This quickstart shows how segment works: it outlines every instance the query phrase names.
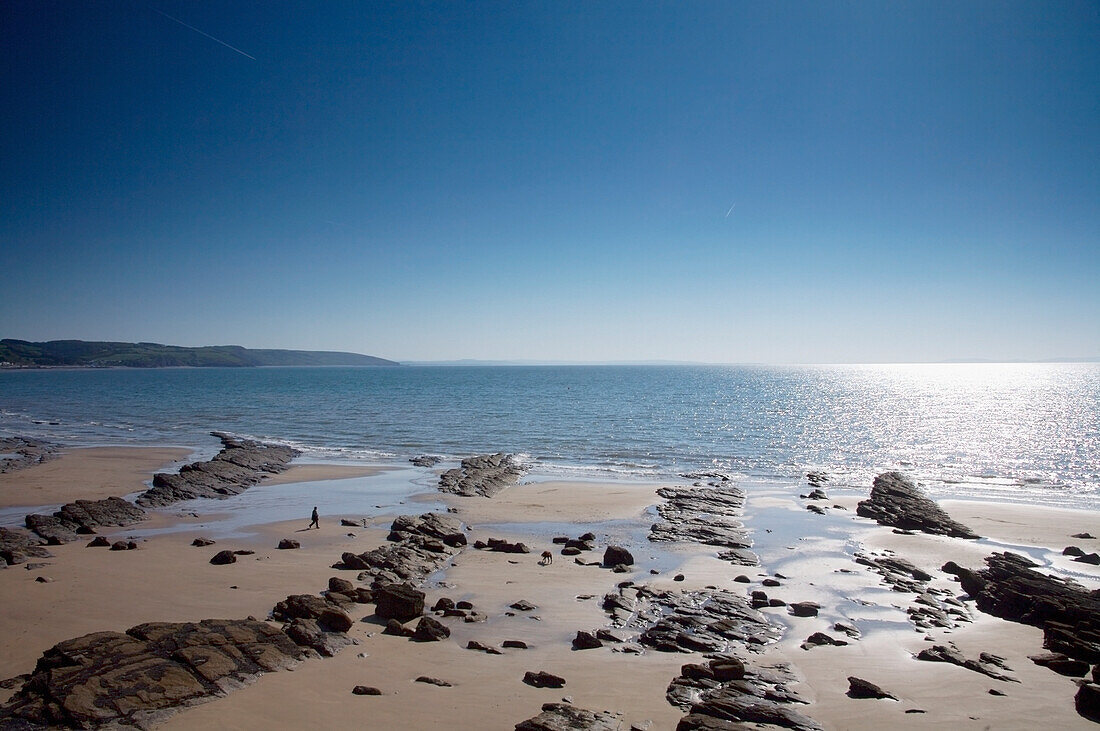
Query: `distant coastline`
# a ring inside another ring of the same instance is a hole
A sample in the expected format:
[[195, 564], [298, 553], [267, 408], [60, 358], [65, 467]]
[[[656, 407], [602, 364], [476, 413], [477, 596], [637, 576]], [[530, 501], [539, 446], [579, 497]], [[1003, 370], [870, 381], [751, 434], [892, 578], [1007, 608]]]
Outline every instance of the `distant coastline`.
[[398, 362], [364, 354], [330, 351], [311, 351], [272, 349], [251, 349], [236, 345], [188, 347], [145, 342], [138, 343], [67, 340], [35, 342], [3, 338], [0, 342], [0, 368], [11, 369], [42, 368], [155, 368], [178, 367], [246, 367], [285, 366], [362, 366], [385, 367], [400, 366]]

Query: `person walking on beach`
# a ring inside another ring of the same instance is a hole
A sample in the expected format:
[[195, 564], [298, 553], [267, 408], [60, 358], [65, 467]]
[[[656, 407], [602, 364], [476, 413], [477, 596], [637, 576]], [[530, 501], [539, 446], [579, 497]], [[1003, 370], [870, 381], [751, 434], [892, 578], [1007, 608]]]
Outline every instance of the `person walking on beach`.
[[319, 516], [317, 507], [315, 506], [312, 511], [311, 522], [307, 529], [315, 528], [319, 529]]

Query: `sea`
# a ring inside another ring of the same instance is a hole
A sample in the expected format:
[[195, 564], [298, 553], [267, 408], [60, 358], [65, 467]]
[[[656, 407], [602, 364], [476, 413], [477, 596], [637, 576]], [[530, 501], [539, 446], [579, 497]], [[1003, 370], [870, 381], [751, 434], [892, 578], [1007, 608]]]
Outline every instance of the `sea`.
[[107, 369], [0, 369], [0, 435], [34, 437], [70, 446], [117, 445], [178, 445], [194, 448], [197, 458], [214, 455], [220, 446], [211, 430], [297, 446], [306, 461], [405, 465], [411, 457], [432, 454], [451, 460], [487, 452], [517, 453], [537, 475], [586, 480], [682, 480], [683, 475], [719, 472], [741, 479], [804, 485], [807, 471], [824, 471], [832, 485], [868, 489], [876, 473], [899, 469], [920, 482], [931, 495], [1100, 509], [1100, 363], [1040, 364], [932, 364], [767, 366], [467, 366]]

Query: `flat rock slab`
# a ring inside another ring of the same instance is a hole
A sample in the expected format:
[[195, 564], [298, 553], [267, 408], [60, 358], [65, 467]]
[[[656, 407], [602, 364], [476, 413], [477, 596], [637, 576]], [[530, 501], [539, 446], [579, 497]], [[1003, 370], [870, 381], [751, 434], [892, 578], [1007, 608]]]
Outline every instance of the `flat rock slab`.
[[873, 519], [882, 524], [905, 530], [921, 531], [930, 534], [975, 539], [980, 537], [966, 526], [954, 520], [932, 500], [926, 497], [908, 477], [898, 472], [886, 472], [875, 478], [869, 499], [860, 502], [857, 507], [857, 515]]
[[212, 432], [223, 442], [223, 449], [209, 461], [192, 463], [182, 467], [178, 474], [158, 473], [154, 475], [153, 486], [139, 497], [136, 502], [144, 507], [162, 507], [179, 501], [201, 497], [223, 499], [240, 493], [259, 482], [266, 476], [284, 471], [292, 460], [301, 454], [298, 450], [284, 445], [269, 444], [238, 438], [219, 432]]
[[28, 438], [27, 437], [0, 437], [0, 454], [10, 455], [0, 459], [0, 474], [11, 472], [31, 466], [42, 463], [56, 456], [58, 451], [57, 445]]
[[28, 558], [51, 558], [52, 554], [43, 546], [43, 539], [25, 530], [0, 527], [0, 559], [7, 565], [25, 564]]
[[54, 544], [68, 543], [79, 539], [82, 534], [94, 533], [95, 528], [103, 526], [121, 527], [135, 524], [145, 519], [145, 510], [119, 497], [110, 497], [102, 500], [80, 500], [64, 505], [52, 515], [32, 514], [26, 516], [25, 523], [28, 528], [47, 541]]
[[271, 625], [253, 620], [206, 620], [196, 623], [149, 623], [136, 626], [125, 632], [97, 632], [59, 643], [43, 654], [30, 678], [8, 702], [0, 706], [0, 727], [33, 729], [51, 727], [88, 728], [129, 726], [147, 729], [180, 708], [205, 702], [254, 681], [263, 673], [292, 667], [305, 657], [306, 651], [296, 645], [286, 634]]
[[526, 471], [516, 460], [514, 455], [501, 453], [489, 455], [479, 455], [462, 460], [460, 467], [445, 471], [440, 477], [439, 491], [464, 496], [480, 496], [491, 497], [510, 485], [515, 484]]

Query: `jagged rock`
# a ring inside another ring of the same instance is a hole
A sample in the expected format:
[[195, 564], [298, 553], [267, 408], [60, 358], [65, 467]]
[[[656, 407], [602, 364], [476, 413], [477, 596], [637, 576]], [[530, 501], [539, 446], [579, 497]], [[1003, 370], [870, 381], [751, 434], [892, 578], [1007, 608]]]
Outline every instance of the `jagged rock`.
[[533, 611], [538, 607], [525, 599], [521, 599], [509, 605], [513, 609], [520, 611]]
[[621, 717], [608, 711], [596, 712], [577, 707], [566, 703], [545, 703], [541, 708], [541, 712], [536, 716], [515, 725], [515, 731], [615, 731], [620, 728]]
[[1080, 533], [1074, 534], [1069, 537], [1080, 539], [1094, 539], [1097, 537], [1087, 532]]
[[98, 536], [88, 543], [86, 547], [103, 547], [110, 546], [111, 542], [107, 538], [103, 536]]
[[403, 515], [396, 518], [391, 525], [390, 543], [360, 554], [344, 552], [338, 567], [363, 570], [366, 575], [360, 574], [360, 581], [371, 577], [373, 585], [404, 582], [417, 583], [444, 564], [466, 543], [466, 536], [462, 531], [461, 522], [453, 516], [436, 513], [427, 513], [420, 516]]
[[939, 645], [921, 650], [915, 657], [919, 660], [950, 663], [982, 674], [997, 680], [1012, 682], [1020, 682], [1014, 678], [995, 671], [986, 666], [979, 660], [965, 658], [956, 648]]
[[1092, 565], [1100, 565], [1100, 553], [1093, 552], [1091, 553], [1079, 556], [1073, 559], [1076, 562], [1084, 563]]
[[191, 545], [197, 547], [203, 547], [216, 544], [214, 540], [202, 537], [197, 537], [192, 541]]
[[650, 541], [690, 541], [732, 550], [719, 556], [723, 559], [752, 566], [758, 562], [748, 549], [753, 545], [744, 526], [737, 518], [742, 513], [745, 496], [743, 491], [729, 483], [703, 488], [662, 487], [656, 492], [666, 501], [656, 507], [662, 521], [651, 526], [649, 537]]
[[101, 526], [125, 526], [134, 524], [144, 519], [145, 511], [121, 498], [111, 497], [99, 501], [79, 500], [65, 505], [51, 515], [33, 514], [25, 516], [25, 523], [28, 528], [50, 543], [56, 545], [77, 540], [79, 535], [89, 532], [94, 532], [94, 528]]
[[409, 459], [409, 462], [415, 466], [422, 467], [432, 467], [438, 464], [442, 461], [442, 457], [434, 455], [424, 455], [415, 457]]
[[401, 621], [408, 621], [423, 614], [425, 594], [419, 590], [404, 584], [388, 584], [377, 587], [374, 592], [376, 605], [376, 614], [381, 618], [387, 619], [392, 618]]
[[593, 649], [603, 647], [602, 641], [597, 638], [593, 632], [578, 631], [572, 642], [572, 648], [576, 650]]
[[602, 563], [606, 567], [612, 567], [620, 565], [630, 566], [634, 564], [634, 559], [632, 555], [626, 548], [619, 546], [608, 546], [605, 550]]
[[1085, 555], [1085, 552], [1080, 548], [1076, 546], [1067, 546], [1062, 550], [1062, 555], [1075, 557], [1079, 557]]
[[1093, 683], [1086, 683], [1081, 685], [1075, 696], [1075, 708], [1080, 715], [1092, 721], [1100, 722], [1100, 685]]
[[382, 633], [387, 635], [407, 637], [412, 637], [413, 633], [413, 630], [404, 626], [399, 620], [390, 618], [387, 622], [385, 627]]
[[951, 561], [944, 565], [943, 570], [958, 577], [962, 587], [975, 601], [979, 609], [995, 616], [1039, 627], [1044, 630], [1044, 647], [1050, 651], [1062, 653], [1072, 658], [1091, 663], [1100, 663], [1100, 592], [1090, 592], [1075, 582], [1035, 571], [1036, 564], [1019, 555], [1006, 552], [992, 554], [986, 558], [987, 568], [977, 571], [963, 568]]
[[[688, 717], [708, 716], [717, 719], [738, 722], [745, 724], [765, 724], [803, 731], [820, 731], [821, 727], [811, 718], [800, 713], [787, 705], [749, 695], [722, 695], [699, 703], [692, 706]], [[701, 725], [688, 726], [678, 725], [678, 730], [682, 728], [709, 728]]]
[[496, 539], [490, 538], [487, 543], [488, 549], [493, 552], [517, 554], [525, 554], [530, 553], [530, 548], [521, 542], [513, 543], [500, 539]]
[[0, 527], [0, 558], [8, 565], [24, 564], [29, 557], [38, 558], [52, 558], [53, 556], [43, 545], [42, 539], [26, 530]]
[[419, 642], [440, 641], [450, 636], [450, 629], [434, 618], [427, 616], [422, 616], [419, 621], [414, 631], [412, 639]]
[[523, 677], [523, 682], [537, 688], [562, 688], [566, 683], [565, 679], [559, 676], [543, 671], [533, 672], [528, 670]]
[[848, 676], [849, 688], [847, 693], [848, 697], [864, 699], [867, 698], [878, 699], [889, 698], [895, 700], [899, 700], [897, 697], [871, 682], [854, 676]]
[[828, 475], [823, 470], [814, 470], [806, 473], [806, 477], [809, 484], [814, 487], [817, 488], [829, 481]]
[[461, 467], [445, 471], [440, 477], [439, 491], [464, 496], [479, 496], [491, 497], [510, 485], [515, 484], [526, 470], [516, 461], [514, 455], [499, 453], [491, 455], [481, 455], [462, 460]]
[[326, 630], [317, 619], [297, 618], [291, 621], [284, 631], [298, 645], [310, 648], [327, 657], [333, 656], [345, 647], [353, 642], [345, 633]]
[[171, 715], [176, 709], [210, 700], [256, 680], [262, 673], [293, 667], [306, 655], [283, 631], [255, 620], [206, 620], [196, 623], [148, 623], [131, 628], [127, 633], [98, 632], [59, 643], [42, 655], [32, 676], [8, 702], [0, 706], [0, 726], [7, 728], [65, 727], [84, 728], [107, 726], [144, 728]]
[[300, 542], [296, 540], [292, 539], [285, 538], [280, 540], [277, 548], [282, 550], [295, 549], [300, 549]]
[[1069, 677], [1083, 678], [1089, 673], [1090, 667], [1089, 663], [1079, 660], [1072, 659], [1061, 653], [1047, 653], [1040, 655], [1028, 656], [1035, 664], [1046, 667], [1059, 674]]
[[653, 592], [646, 587], [632, 589], [637, 595], [638, 607], [631, 620], [631, 625], [641, 629], [639, 643], [663, 652], [722, 652], [733, 644], [759, 646], [775, 641], [782, 634], [763, 614], [752, 608], [744, 597], [727, 590], [711, 590], [684, 593], [668, 592]]
[[378, 696], [382, 695], [382, 691], [376, 687], [370, 686], [357, 685], [352, 689], [352, 693], [356, 695], [373, 696]]
[[14, 437], [0, 437], [0, 453], [7, 455], [0, 460], [0, 474], [11, 472], [48, 461], [56, 456], [58, 451], [58, 445], [25, 437]]
[[221, 550], [211, 558], [209, 562], [214, 565], [224, 565], [234, 563], [238, 560], [234, 552], [230, 550]]
[[873, 519], [881, 524], [892, 526], [905, 530], [917, 530], [932, 534], [973, 539], [980, 538], [972, 530], [954, 520], [934, 502], [923, 495], [910, 479], [898, 472], [887, 472], [876, 477], [868, 500], [861, 501], [857, 507], [857, 515]]
[[136, 502], [143, 507], [161, 507], [183, 500], [202, 497], [223, 499], [240, 493], [259, 482], [266, 476], [284, 471], [292, 459], [300, 455], [299, 451], [283, 445], [267, 444], [238, 438], [219, 432], [211, 432], [223, 443], [223, 449], [209, 461], [192, 463], [182, 467], [178, 474], [158, 473], [154, 475], [153, 486], [139, 497]]

